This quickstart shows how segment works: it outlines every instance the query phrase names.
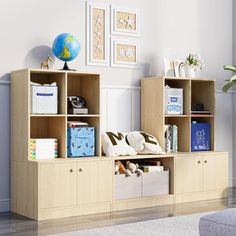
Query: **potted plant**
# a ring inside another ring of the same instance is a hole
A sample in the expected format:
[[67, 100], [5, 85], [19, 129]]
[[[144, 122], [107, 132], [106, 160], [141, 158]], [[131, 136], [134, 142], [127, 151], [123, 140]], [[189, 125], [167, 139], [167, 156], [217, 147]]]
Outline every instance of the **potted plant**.
[[[234, 75], [229, 79], [225, 81], [229, 82], [225, 84], [222, 89], [225, 93], [226, 92], [233, 86], [236, 85], [236, 75]], [[224, 68], [224, 70], [233, 71], [231, 72], [236, 73], [236, 66], [230, 65], [226, 65], [222, 68]]]
[[185, 67], [186, 77], [190, 77], [190, 78], [195, 76], [195, 71], [200, 70], [202, 70], [204, 66], [203, 62], [200, 57], [200, 56], [196, 54], [192, 54], [190, 53], [186, 58], [185, 63]]

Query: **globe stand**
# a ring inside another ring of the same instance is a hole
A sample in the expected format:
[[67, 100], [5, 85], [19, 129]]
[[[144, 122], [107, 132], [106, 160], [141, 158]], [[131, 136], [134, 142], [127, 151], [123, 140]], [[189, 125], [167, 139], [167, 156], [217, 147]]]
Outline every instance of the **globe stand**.
[[66, 61], [64, 64], [64, 67], [60, 70], [66, 70], [73, 71], [77, 71], [74, 69], [70, 69]]

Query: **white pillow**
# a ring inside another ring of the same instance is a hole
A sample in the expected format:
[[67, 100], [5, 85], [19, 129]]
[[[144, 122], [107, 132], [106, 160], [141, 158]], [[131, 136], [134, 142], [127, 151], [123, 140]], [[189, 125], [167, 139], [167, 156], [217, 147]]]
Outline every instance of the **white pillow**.
[[125, 135], [120, 132], [106, 132], [102, 134], [103, 150], [106, 155], [106, 156], [113, 157], [119, 156], [122, 155], [136, 155], [137, 153], [134, 149], [134, 148], [128, 145], [125, 139]]
[[129, 132], [126, 137], [127, 140], [130, 146], [133, 147], [138, 154], [163, 154], [163, 151], [157, 140], [154, 136], [141, 131], [132, 131], [134, 132]]

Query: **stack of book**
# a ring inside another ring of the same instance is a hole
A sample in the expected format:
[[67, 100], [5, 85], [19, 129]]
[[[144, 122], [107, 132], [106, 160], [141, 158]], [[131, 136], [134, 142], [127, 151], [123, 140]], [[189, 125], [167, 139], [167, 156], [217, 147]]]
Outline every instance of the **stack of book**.
[[67, 124], [68, 128], [72, 128], [81, 127], [88, 126], [88, 123], [79, 121], [68, 121]]
[[160, 161], [152, 160], [144, 160], [144, 164], [143, 164], [138, 167], [143, 170], [144, 173], [155, 172], [163, 172], [164, 170], [164, 166], [162, 166]]
[[172, 152], [177, 152], [178, 150], [178, 127], [175, 125], [171, 125], [167, 124], [169, 125], [165, 125], [165, 152], [169, 153]]
[[52, 159], [58, 157], [58, 143], [57, 139], [50, 138], [47, 138], [43, 139], [30, 139], [30, 158], [34, 160], [43, 160]]

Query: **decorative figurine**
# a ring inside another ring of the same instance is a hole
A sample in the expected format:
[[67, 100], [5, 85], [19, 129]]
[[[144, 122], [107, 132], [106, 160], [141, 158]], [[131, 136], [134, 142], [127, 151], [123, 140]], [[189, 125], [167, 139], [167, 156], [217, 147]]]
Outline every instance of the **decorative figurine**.
[[49, 69], [50, 63], [51, 60], [52, 62], [52, 58], [49, 53], [48, 56], [41, 64], [41, 69]]

